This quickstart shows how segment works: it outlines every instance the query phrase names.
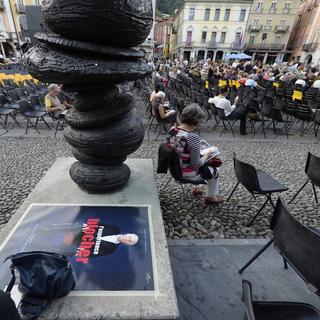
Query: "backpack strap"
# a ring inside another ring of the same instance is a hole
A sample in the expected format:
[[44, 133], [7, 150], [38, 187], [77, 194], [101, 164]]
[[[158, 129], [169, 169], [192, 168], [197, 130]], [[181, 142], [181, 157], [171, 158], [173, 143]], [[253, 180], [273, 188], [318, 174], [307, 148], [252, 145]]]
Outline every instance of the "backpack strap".
[[8, 285], [6, 289], [6, 293], [9, 293], [9, 295], [15, 283], [16, 279], [15, 272], [15, 268], [13, 264], [11, 264], [10, 269], [12, 276]]

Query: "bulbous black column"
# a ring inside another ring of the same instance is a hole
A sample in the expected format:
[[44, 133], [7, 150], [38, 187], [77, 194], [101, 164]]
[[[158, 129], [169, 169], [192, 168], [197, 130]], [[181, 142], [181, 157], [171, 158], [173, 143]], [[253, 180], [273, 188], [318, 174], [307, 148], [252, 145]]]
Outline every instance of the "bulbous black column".
[[31, 75], [43, 82], [64, 84], [65, 89], [76, 93], [73, 110], [68, 112], [66, 119], [69, 126], [65, 131], [65, 138], [72, 147], [72, 152], [78, 161], [70, 168], [70, 176], [79, 186], [87, 190], [101, 192], [114, 190], [126, 184], [130, 176], [130, 169], [123, 163], [129, 155], [139, 148], [144, 138], [144, 129], [140, 118], [135, 114], [132, 94], [119, 84], [145, 77], [152, 71], [143, 60], [144, 54], [140, 51], [132, 48], [145, 40], [152, 26], [152, 5], [150, 0], [47, 0], [43, 2], [42, 12], [45, 22], [54, 33], [47, 34], [41, 33], [35, 34], [40, 43], [29, 50], [25, 57], [25, 63]]

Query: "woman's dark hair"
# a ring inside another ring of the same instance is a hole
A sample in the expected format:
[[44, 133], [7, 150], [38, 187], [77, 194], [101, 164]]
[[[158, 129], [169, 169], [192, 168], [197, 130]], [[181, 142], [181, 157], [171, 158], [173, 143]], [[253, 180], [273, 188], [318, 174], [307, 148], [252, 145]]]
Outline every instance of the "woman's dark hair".
[[205, 118], [206, 117], [204, 112], [198, 104], [192, 104], [183, 109], [183, 110], [179, 117], [180, 121], [184, 124], [198, 126]]
[[224, 86], [220, 88], [219, 91], [220, 94], [224, 94], [228, 92], [228, 88], [225, 86]]
[[160, 91], [164, 91], [164, 86], [160, 83], [156, 83], [155, 88], [155, 92], [158, 93]]

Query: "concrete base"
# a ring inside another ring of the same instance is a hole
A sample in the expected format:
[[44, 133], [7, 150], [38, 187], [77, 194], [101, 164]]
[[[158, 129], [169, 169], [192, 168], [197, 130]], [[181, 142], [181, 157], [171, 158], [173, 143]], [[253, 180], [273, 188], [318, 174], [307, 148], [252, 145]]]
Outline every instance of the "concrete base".
[[106, 297], [102, 293], [97, 296], [68, 296], [53, 303], [39, 319], [71, 320], [120, 319], [177, 319], [179, 314], [166, 240], [158, 195], [155, 182], [152, 160], [144, 160], [130, 159], [125, 163], [130, 167], [132, 174], [128, 185], [122, 190], [108, 194], [89, 194], [79, 188], [69, 177], [69, 168], [75, 160], [71, 158], [59, 158], [19, 209], [15, 215], [0, 234], [0, 243], [3, 242], [31, 203], [66, 204], [126, 205], [151, 205], [152, 224], [154, 233], [153, 238], [155, 249], [155, 271], [158, 282], [158, 289], [153, 295], [127, 296], [110, 296], [110, 291]]
[[169, 249], [179, 306], [181, 319], [188, 320], [239, 320], [244, 319], [245, 310], [242, 301], [242, 278], [251, 281], [255, 300], [270, 301], [285, 301], [310, 303], [320, 310], [320, 300], [318, 296], [309, 290], [306, 284], [291, 268], [284, 269], [283, 261], [280, 255], [272, 246], [262, 255], [241, 275], [237, 272], [253, 255], [264, 246], [267, 240], [254, 239], [250, 240], [237, 240], [201, 240], [189, 241], [177, 240], [169, 241]]

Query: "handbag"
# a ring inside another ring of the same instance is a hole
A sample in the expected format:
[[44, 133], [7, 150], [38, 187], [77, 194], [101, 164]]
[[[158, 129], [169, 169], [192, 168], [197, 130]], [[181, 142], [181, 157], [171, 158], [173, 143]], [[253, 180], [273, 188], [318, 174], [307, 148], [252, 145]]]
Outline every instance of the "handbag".
[[207, 162], [209, 166], [214, 167], [212, 168], [217, 168], [221, 166], [223, 164], [222, 160], [218, 157], [217, 156], [211, 159]]
[[23, 319], [36, 319], [53, 299], [65, 296], [75, 287], [75, 281], [70, 263], [67, 258], [67, 257], [61, 254], [37, 251], [25, 252], [11, 255], [4, 260], [6, 261], [11, 259], [12, 263], [11, 268], [12, 278], [6, 292], [10, 292], [15, 282], [15, 269], [18, 269], [20, 281], [19, 289], [23, 294], [20, 308], [22, 314], [26, 317]]

